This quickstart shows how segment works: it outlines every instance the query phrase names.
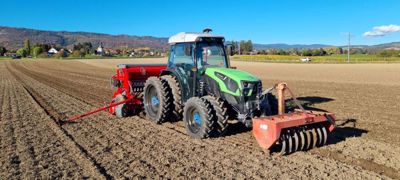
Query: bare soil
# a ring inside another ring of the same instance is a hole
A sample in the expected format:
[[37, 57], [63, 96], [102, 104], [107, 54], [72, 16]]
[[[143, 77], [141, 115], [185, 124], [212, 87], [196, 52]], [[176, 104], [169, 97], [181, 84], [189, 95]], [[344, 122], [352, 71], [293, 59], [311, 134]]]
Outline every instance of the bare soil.
[[265, 88], [281, 81], [286, 81], [295, 92], [308, 109], [317, 109], [330, 111], [336, 113], [338, 120], [338, 127], [331, 135], [327, 146], [282, 157], [270, 156], [259, 148], [250, 131], [246, 131], [234, 124], [228, 130], [228, 136], [203, 140], [195, 140], [187, 136], [182, 122], [168, 122], [161, 125], [157, 125], [139, 116], [119, 119], [105, 112], [82, 119], [79, 123], [59, 125], [58, 120], [102, 106], [104, 102], [110, 101], [113, 90], [109, 84], [109, 78], [114, 74], [116, 65], [120, 63], [164, 63], [165, 59], [138, 59], [134, 60], [93, 60], [71, 61], [0, 61], [0, 153], [0, 176], [5, 179], [16, 178], [30, 179], [69, 178], [92, 178], [99, 179], [122, 178], [201, 178], [220, 179], [224, 178], [285, 179], [400, 179], [400, 90], [400, 64], [283, 64], [232, 62], [233, 66], [252, 72], [262, 78]]

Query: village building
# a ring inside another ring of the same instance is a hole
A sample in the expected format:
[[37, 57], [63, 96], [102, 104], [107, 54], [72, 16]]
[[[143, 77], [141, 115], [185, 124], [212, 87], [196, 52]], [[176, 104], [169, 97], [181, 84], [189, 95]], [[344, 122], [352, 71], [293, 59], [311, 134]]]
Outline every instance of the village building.
[[102, 44], [101, 42], [98, 48], [97, 48], [95, 53], [97, 54], [95, 55], [103, 56], [105, 53], [104, 49], [102, 45]]
[[48, 55], [51, 56], [58, 53], [58, 49], [57, 51], [53, 46], [50, 50], [49, 48]]

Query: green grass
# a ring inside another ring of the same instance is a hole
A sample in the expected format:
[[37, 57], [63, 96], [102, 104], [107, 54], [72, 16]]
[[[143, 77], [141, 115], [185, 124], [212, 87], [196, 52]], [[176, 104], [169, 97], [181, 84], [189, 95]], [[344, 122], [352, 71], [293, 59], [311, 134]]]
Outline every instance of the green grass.
[[11, 60], [11, 58], [9, 57], [0, 56], [0, 60]]
[[[285, 55], [236, 55], [230, 58], [233, 60], [254, 61], [277, 62], [300, 62], [301, 57], [303, 56]], [[355, 54], [350, 56], [350, 62], [356, 63], [359, 62], [400, 62], [400, 57], [381, 57], [374, 55], [359, 54]], [[312, 56], [310, 57], [312, 62], [327, 63], [342, 63], [347, 62], [347, 57], [346, 53], [341, 55], [319, 56]]]

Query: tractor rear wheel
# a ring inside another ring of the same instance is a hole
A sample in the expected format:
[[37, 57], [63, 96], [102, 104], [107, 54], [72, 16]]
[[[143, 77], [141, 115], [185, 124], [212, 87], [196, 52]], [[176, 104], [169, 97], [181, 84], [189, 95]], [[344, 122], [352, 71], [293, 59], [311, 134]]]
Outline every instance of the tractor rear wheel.
[[149, 77], [146, 81], [144, 89], [144, 96], [143, 100], [146, 117], [151, 120], [159, 124], [160, 123], [164, 122], [170, 114], [172, 109], [171, 110], [172, 100], [172, 94], [168, 85], [166, 81], [161, 79], [157, 77]]
[[216, 120], [213, 125], [214, 129], [213, 128], [212, 136], [216, 137], [224, 135], [226, 133], [228, 125], [228, 116], [229, 118], [227, 106], [224, 101], [219, 98], [213, 96], [207, 95], [209, 96], [202, 97], [209, 101], [213, 107], [213, 108], [215, 111]]
[[213, 124], [215, 121], [214, 109], [212, 107], [211, 103], [207, 100], [203, 98], [193, 97], [192, 97], [185, 103], [183, 117], [188, 134], [192, 137], [195, 138], [201, 139], [206, 138], [210, 136], [213, 129]]
[[173, 101], [173, 108], [172, 112], [174, 117], [173, 118], [177, 120], [181, 120], [182, 119], [182, 115], [183, 109], [181, 98], [181, 88], [180, 88], [178, 80], [174, 77], [170, 75], [165, 75], [161, 77], [161, 79], [166, 80], [168, 84], [171, 89]]
[[[115, 115], [120, 118], [126, 117], [130, 115], [131, 115], [132, 112], [127, 103], [122, 103], [124, 104], [120, 104], [116, 106], [115, 107]], [[124, 95], [120, 94], [118, 95], [114, 98], [114, 102], [117, 103], [125, 100], [126, 99]]]

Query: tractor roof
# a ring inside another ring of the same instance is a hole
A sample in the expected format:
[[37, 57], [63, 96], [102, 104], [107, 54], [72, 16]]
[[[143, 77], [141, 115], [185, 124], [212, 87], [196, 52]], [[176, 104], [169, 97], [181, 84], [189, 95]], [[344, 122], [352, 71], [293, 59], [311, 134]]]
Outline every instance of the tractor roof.
[[182, 32], [180, 33], [179, 33], [170, 37], [168, 41], [169, 44], [181, 43], [188, 42], [193, 42], [198, 41], [198, 38], [206, 37], [223, 38], [225, 37], [218, 35], [214, 35], [206, 33], [198, 33], [186, 32]]

